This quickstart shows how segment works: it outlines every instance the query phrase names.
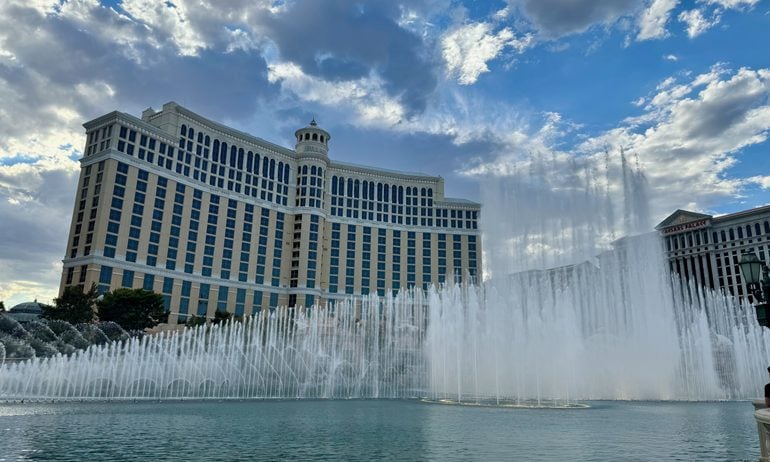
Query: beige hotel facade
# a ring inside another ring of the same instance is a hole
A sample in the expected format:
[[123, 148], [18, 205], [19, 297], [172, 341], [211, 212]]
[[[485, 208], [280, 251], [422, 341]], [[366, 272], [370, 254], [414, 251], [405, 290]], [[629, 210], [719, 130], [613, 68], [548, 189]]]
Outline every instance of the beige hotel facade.
[[288, 149], [209, 120], [170, 101], [158, 112], [147, 108], [140, 118], [114, 111], [84, 124], [87, 136], [60, 287], [96, 285], [101, 293], [122, 287], [147, 289], [162, 294], [170, 313], [169, 323], [183, 322], [191, 315], [212, 317], [216, 309], [246, 316], [280, 306], [311, 306], [352, 297], [480, 279], [481, 268], [480, 203], [445, 197], [442, 177], [386, 170], [329, 160], [330, 134], [313, 122], [295, 132], [296, 148]]
[[674, 212], [656, 227], [663, 240], [671, 272], [678, 274], [684, 281], [692, 281], [700, 286], [720, 291], [751, 303], [755, 301], [741, 275], [739, 264], [744, 252], [754, 253], [764, 264], [770, 263], [770, 205], [729, 214], [714, 216], [680, 209]]

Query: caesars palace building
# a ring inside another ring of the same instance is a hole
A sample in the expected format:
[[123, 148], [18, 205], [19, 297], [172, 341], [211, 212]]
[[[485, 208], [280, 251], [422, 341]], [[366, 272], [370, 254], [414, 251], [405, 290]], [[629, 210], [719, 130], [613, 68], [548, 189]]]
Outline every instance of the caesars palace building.
[[162, 294], [170, 314], [169, 323], [182, 322], [190, 315], [211, 317], [217, 309], [244, 316], [276, 306], [315, 305], [345, 298], [445, 283], [474, 281], [481, 272], [480, 203], [445, 197], [442, 177], [392, 171], [329, 160], [329, 134], [313, 122], [295, 132], [296, 148], [290, 150], [206, 119], [170, 101], [159, 113], [147, 108], [140, 118], [114, 111], [84, 124], [87, 136], [60, 287], [96, 285], [101, 293], [123, 287], [148, 289]]
[[753, 303], [752, 298], [740, 274], [739, 262], [744, 251], [754, 252], [761, 261], [767, 263], [770, 259], [770, 205], [720, 216], [715, 216], [678, 209], [656, 227], [663, 240], [671, 271], [676, 273], [686, 280], [692, 280], [701, 286], [721, 291]]

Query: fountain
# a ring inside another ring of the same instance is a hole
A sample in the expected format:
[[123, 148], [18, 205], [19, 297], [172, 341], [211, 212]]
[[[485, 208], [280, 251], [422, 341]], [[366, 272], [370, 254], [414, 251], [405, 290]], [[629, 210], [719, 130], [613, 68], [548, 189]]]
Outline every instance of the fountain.
[[[0, 399], [54, 400], [119, 399], [420, 398], [433, 402], [483, 405], [579, 407], [582, 400], [714, 400], [750, 398], [759, 394], [770, 349], [770, 332], [757, 324], [751, 307], [668, 274], [658, 235], [639, 233], [650, 229], [643, 176], [621, 157], [619, 187], [587, 168], [569, 168], [566, 175], [555, 174], [558, 160], [525, 163], [511, 173], [515, 181], [489, 179], [485, 191], [485, 260], [490, 278], [480, 285], [447, 285], [427, 291], [411, 290], [383, 297], [370, 296], [322, 307], [267, 310], [244, 321], [95, 345], [85, 350], [0, 365]], [[610, 199], [621, 196], [621, 205]]]

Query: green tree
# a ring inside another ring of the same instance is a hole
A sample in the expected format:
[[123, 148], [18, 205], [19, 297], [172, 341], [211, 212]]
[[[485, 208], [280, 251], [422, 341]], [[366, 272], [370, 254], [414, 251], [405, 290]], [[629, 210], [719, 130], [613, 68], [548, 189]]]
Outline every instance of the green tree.
[[229, 311], [224, 311], [217, 309], [215, 313], [214, 314], [214, 319], [212, 320], [212, 324], [214, 324], [225, 323], [232, 318], [232, 313], [228, 312]]
[[206, 324], [206, 320], [205, 316], [201, 316], [191, 315], [191, 316], [187, 318], [187, 320], [185, 324], [187, 327], [195, 327], [199, 326], [204, 325]]
[[159, 294], [141, 289], [133, 289], [121, 288], [107, 294], [97, 303], [98, 313], [100, 321], [114, 321], [126, 330], [142, 330], [167, 321], [168, 315], [163, 302], [163, 297]]
[[5, 312], [5, 306], [3, 301], [0, 301], [0, 312]]
[[55, 305], [42, 305], [43, 318], [50, 320], [62, 320], [73, 324], [93, 322], [94, 316], [94, 307], [97, 296], [97, 291], [95, 283], [86, 293], [80, 286], [69, 286], [65, 288], [61, 296], [54, 299]]

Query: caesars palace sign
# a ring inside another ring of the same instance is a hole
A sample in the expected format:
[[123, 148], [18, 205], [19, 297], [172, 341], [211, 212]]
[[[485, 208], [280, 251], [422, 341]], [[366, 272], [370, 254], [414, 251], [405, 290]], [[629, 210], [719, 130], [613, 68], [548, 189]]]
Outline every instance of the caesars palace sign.
[[663, 234], [670, 234], [679, 232], [692, 230], [704, 227], [708, 224], [709, 219], [702, 219], [700, 220], [694, 221], [665, 228], [663, 231]]

